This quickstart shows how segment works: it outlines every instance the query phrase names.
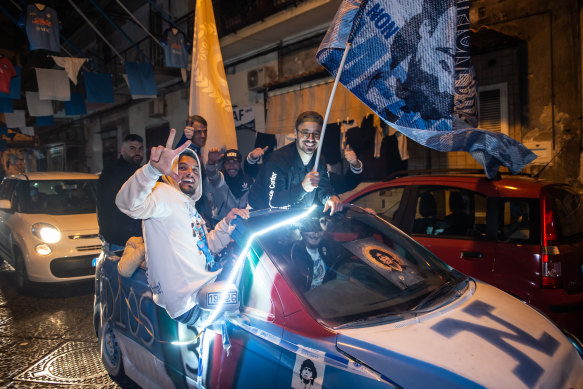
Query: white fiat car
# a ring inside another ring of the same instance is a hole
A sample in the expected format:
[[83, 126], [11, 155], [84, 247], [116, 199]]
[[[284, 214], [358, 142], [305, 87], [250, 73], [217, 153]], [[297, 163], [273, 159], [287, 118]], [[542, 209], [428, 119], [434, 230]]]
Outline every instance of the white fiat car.
[[96, 212], [96, 187], [98, 176], [92, 174], [68, 172], [35, 172], [5, 177], [0, 186], [0, 261], [5, 260], [16, 269], [16, 285], [19, 290], [26, 290], [30, 282], [59, 282], [91, 279], [94, 275], [94, 259], [100, 254], [101, 244], [98, 235], [98, 226]]

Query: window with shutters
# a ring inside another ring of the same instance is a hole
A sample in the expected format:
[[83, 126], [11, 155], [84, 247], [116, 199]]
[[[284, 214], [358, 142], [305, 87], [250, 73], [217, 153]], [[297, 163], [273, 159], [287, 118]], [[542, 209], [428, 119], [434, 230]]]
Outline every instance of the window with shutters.
[[483, 86], [478, 88], [479, 100], [478, 98], [479, 121], [479, 128], [488, 130], [501, 132], [509, 136], [508, 102], [508, 98], [507, 83], [502, 83]]

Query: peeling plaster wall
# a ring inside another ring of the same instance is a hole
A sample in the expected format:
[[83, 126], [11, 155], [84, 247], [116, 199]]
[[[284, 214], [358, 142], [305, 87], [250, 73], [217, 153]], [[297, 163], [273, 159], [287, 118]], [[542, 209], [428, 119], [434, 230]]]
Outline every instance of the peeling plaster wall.
[[[470, 11], [471, 27], [476, 30], [485, 27], [523, 41], [526, 46], [526, 69], [520, 70], [527, 72], [522, 88], [522, 97], [518, 111], [520, 115], [518, 127], [511, 135], [523, 142], [534, 141], [551, 141], [554, 159], [550, 166], [545, 169], [541, 177], [553, 178], [567, 181], [579, 178], [580, 174], [581, 134], [581, 72], [581, 60], [579, 26], [579, 9], [577, 0], [545, 1], [511, 0], [478, 0], [472, 2]], [[538, 172], [544, 166], [535, 162], [524, 169], [532, 173]]]

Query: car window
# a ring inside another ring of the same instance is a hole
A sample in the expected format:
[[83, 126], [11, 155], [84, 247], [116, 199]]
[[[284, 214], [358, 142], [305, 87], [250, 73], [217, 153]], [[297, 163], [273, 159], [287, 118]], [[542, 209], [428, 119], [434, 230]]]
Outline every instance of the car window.
[[241, 309], [247, 313], [264, 317], [268, 314], [273, 312], [271, 298], [271, 282], [267, 272], [260, 260], [257, 254], [257, 246], [254, 246], [249, 252], [243, 268], [240, 284], [241, 296]]
[[391, 221], [395, 220], [395, 213], [399, 208], [405, 189], [404, 187], [393, 187], [391, 188], [385, 188], [376, 190], [361, 197], [352, 202], [354, 204], [364, 208], [369, 208], [375, 211], [378, 215], [386, 220]]
[[560, 187], [547, 187], [546, 192], [550, 197], [553, 209], [553, 216], [557, 225], [558, 239], [560, 241], [582, 236], [583, 232], [583, 210], [581, 197], [574, 191], [566, 187]]
[[[401, 320], [420, 304], [425, 298], [441, 288], [444, 284], [457, 285], [464, 276], [454, 271], [413, 240], [385, 221], [364, 211], [360, 207], [350, 206], [348, 210], [332, 216], [322, 213], [321, 208], [309, 216], [297, 222], [287, 224], [261, 236], [258, 240], [292, 288], [296, 290], [315, 317], [334, 327], [375, 317]], [[278, 221], [274, 218], [269, 218], [273, 223]]]
[[21, 187], [18, 191], [20, 212], [31, 213], [44, 213], [64, 215], [90, 213], [96, 212], [96, 184], [97, 180], [37, 180], [35, 181], [22, 181]]
[[476, 239], [486, 239], [487, 196], [468, 190], [458, 188], [427, 186], [420, 186], [418, 193], [414, 222], [412, 232], [414, 234], [437, 236], [445, 236], [466, 237]]
[[540, 240], [539, 203], [538, 199], [527, 199], [513, 198], [511, 199], [501, 199], [499, 215], [501, 219], [499, 222], [500, 227], [498, 231], [498, 240], [502, 242], [517, 243], [527, 244], [528, 243], [537, 244]]
[[15, 181], [13, 180], [4, 179], [0, 185], [0, 199], [10, 200], [15, 183]]

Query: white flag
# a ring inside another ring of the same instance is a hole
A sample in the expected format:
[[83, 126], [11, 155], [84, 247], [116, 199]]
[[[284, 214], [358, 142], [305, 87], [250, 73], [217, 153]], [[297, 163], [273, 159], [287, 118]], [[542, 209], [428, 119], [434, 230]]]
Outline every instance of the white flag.
[[[205, 148], [207, 150], [212, 147], [227, 148], [225, 149], [237, 148], [237, 142], [232, 108], [218, 37], [211, 0], [197, 0], [195, 14], [191, 79], [189, 115], [201, 115], [207, 120], [208, 126], [207, 140]], [[202, 155], [205, 162], [207, 154], [203, 149]]]

